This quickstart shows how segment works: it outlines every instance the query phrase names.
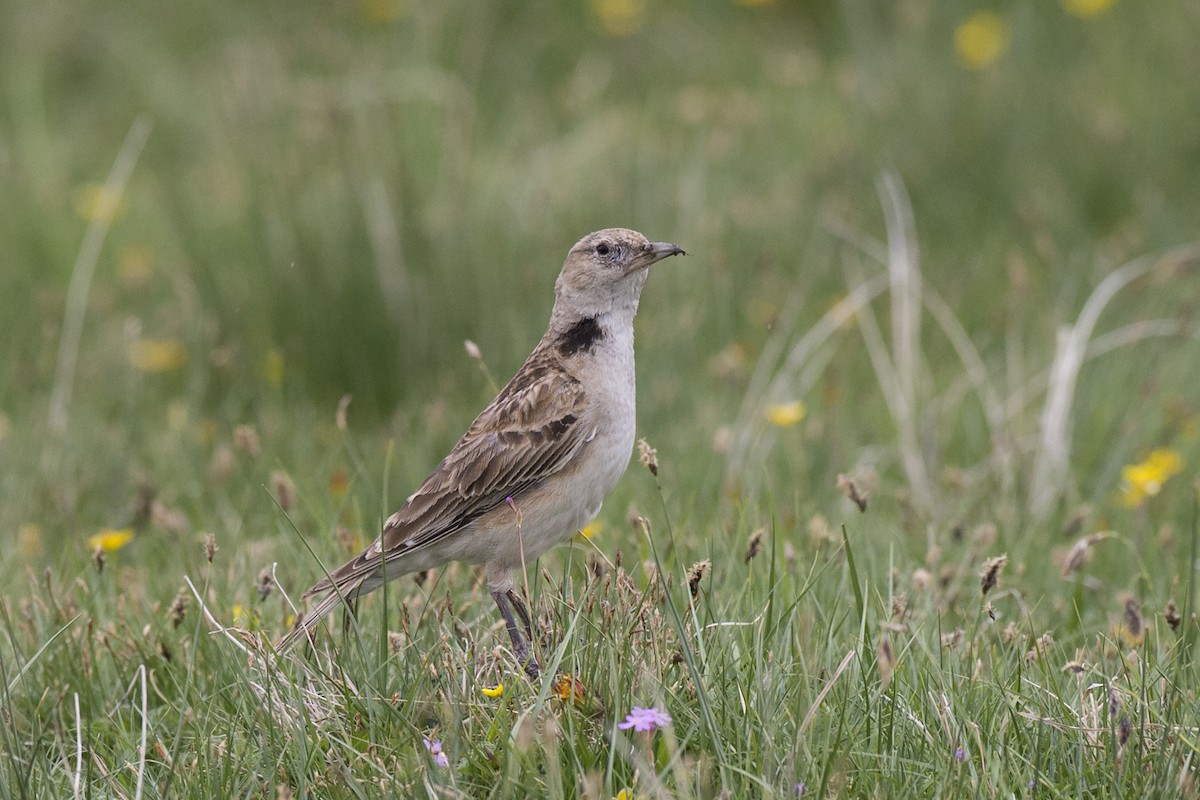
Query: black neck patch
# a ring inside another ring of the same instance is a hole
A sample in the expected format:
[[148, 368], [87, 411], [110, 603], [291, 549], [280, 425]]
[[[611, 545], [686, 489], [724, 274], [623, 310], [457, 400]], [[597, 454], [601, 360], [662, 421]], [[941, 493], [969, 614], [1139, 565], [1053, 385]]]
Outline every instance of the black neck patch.
[[592, 350], [598, 342], [604, 338], [605, 332], [596, 318], [592, 317], [587, 317], [579, 320], [570, 327], [560, 338], [557, 344], [557, 349], [561, 356], [570, 356], [578, 353]]

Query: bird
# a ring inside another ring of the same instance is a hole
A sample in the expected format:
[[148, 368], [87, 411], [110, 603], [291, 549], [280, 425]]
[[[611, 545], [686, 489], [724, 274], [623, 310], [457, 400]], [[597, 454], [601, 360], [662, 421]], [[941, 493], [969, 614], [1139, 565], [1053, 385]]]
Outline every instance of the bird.
[[519, 369], [431, 473], [384, 524], [375, 542], [306, 591], [301, 599], [320, 598], [277, 643], [280, 653], [302, 638], [309, 639], [318, 622], [341, 603], [351, 604], [393, 579], [455, 561], [483, 565], [489, 591], [505, 623], [517, 661], [532, 680], [541, 673], [530, 643], [536, 641], [529, 612], [515, 588], [513, 575], [553, 546], [571, 537], [593, 519], [630, 462], [635, 440], [636, 398], [633, 322], [651, 265], [686, 252], [676, 244], [651, 241], [637, 231], [613, 227], [588, 234], [570, 248], [555, 283], [553, 306], [546, 332]]

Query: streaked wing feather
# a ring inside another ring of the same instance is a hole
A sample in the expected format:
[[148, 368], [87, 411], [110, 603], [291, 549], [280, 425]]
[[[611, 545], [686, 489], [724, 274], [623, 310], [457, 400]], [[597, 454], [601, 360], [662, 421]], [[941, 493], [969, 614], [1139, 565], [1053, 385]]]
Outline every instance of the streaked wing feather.
[[548, 361], [532, 358], [484, 411], [436, 469], [400, 509], [386, 521], [382, 540], [384, 555], [400, 554], [441, 539], [546, 478], [572, 459], [588, 441], [591, 432], [581, 425], [587, 399], [578, 381]]

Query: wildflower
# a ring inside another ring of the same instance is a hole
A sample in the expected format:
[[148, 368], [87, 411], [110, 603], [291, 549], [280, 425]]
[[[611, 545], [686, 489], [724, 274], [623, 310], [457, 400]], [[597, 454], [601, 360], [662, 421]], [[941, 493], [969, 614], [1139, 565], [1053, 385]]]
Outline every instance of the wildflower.
[[18, 553], [25, 558], [31, 558], [41, 555], [43, 551], [43, 533], [41, 527], [31, 523], [21, 524], [18, 530]]
[[562, 673], [553, 683], [552, 687], [558, 699], [564, 702], [572, 701], [578, 706], [582, 706], [586, 700], [586, 690], [583, 683], [568, 673]]
[[645, 0], [590, 0], [589, 8], [593, 16], [605, 34], [616, 37], [628, 36], [637, 32], [644, 26], [646, 7]]
[[350, 480], [344, 469], [335, 469], [330, 475], [328, 481], [328, 488], [332, 496], [336, 499], [340, 499], [346, 495], [350, 486]]
[[1062, 4], [1067, 13], [1082, 19], [1087, 19], [1095, 17], [1107, 11], [1115, 4], [1116, 0], [1062, 0]]
[[971, 15], [956, 28], [954, 35], [954, 47], [960, 61], [966, 68], [973, 70], [981, 70], [991, 65], [1002, 55], [1009, 45], [1010, 34], [1007, 23], [998, 14], [988, 11], [978, 11]]
[[112, 552], [120, 549], [130, 542], [134, 537], [134, 531], [130, 529], [104, 529], [88, 538], [88, 544], [91, 549], [106, 552]]
[[658, 473], [658, 469], [657, 452], [655, 448], [651, 447], [645, 439], [641, 439], [637, 442], [637, 446], [639, 457], [639, 461], [650, 471], [653, 476], [657, 477]]
[[153, 271], [153, 251], [148, 245], [130, 245], [121, 249], [118, 258], [118, 274], [123, 284], [128, 288], [134, 290], [139, 289], [147, 283]]
[[285, 362], [282, 352], [275, 348], [271, 348], [265, 355], [263, 361], [263, 373], [268, 383], [272, 386], [277, 388], [281, 386], [283, 382], [285, 371]]
[[239, 627], [247, 627], [253, 620], [253, 611], [240, 604], [234, 604], [231, 609], [233, 620], [233, 625]]
[[88, 183], [76, 189], [73, 193], [73, 202], [76, 213], [83, 219], [90, 222], [110, 222], [118, 218], [124, 213], [126, 205], [122, 194], [111, 190], [103, 184], [95, 183]]
[[626, 716], [625, 721], [618, 724], [618, 728], [625, 730], [631, 729], [641, 732], [648, 732], [671, 724], [672, 719], [668, 713], [655, 707], [646, 708], [634, 706]]
[[162, 373], [174, 371], [181, 368], [188, 362], [188, 350], [181, 340], [170, 338], [143, 338], [133, 342], [129, 352], [129, 361], [135, 369], [148, 373]]
[[1007, 555], [1003, 555], [991, 558], [984, 562], [983, 566], [980, 573], [981, 584], [981, 594], [986, 595], [997, 583], [999, 573], [1007, 562]]
[[593, 539], [597, 535], [603, 532], [605, 525], [603, 521], [597, 520], [593, 520], [586, 525], [580, 532], [580, 535], [589, 540]]
[[503, 683], [499, 683], [494, 686], [487, 686], [481, 687], [480, 691], [485, 697], [492, 698], [498, 698], [502, 696], [504, 692], [504, 687]]
[[795, 784], [794, 788], [796, 796], [804, 796], [807, 792], [807, 785], [803, 782], [799, 782]]
[[791, 402], [769, 405], [766, 411], [766, 418], [769, 423], [781, 428], [789, 428], [795, 426], [805, 418], [808, 410], [802, 401], [796, 400]]
[[966, 755], [963, 747], [960, 746], [956, 748], [954, 755], [955, 760], [961, 762], [966, 760]]
[[449, 760], [442, 748], [442, 741], [438, 739], [423, 738], [423, 742], [425, 747], [433, 759], [435, 764], [440, 767], [445, 768], [449, 767]]
[[404, 0], [361, 0], [361, 9], [363, 16], [367, 22], [379, 25], [385, 25], [397, 21], [410, 13], [410, 4]]
[[1182, 470], [1182, 460], [1178, 452], [1168, 449], [1160, 448], [1152, 451], [1143, 462], [1122, 467], [1122, 499], [1127, 508], [1136, 508], [1142, 505], [1145, 498], [1159, 494], [1165, 481]]

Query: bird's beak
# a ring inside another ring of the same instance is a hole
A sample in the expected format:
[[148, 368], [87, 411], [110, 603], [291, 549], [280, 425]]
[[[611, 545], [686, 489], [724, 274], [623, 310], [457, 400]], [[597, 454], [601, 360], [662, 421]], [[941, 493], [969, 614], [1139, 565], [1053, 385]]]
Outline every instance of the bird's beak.
[[686, 255], [685, 251], [675, 244], [664, 242], [649, 242], [645, 247], [643, 251], [636, 260], [636, 268], [645, 268], [666, 258], [677, 255]]

